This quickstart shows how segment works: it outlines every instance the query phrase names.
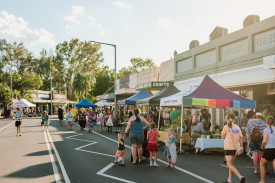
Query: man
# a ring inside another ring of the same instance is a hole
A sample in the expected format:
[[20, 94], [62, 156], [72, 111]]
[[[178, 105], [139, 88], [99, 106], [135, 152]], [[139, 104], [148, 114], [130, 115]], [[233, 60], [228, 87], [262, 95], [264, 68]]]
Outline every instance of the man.
[[61, 127], [62, 125], [64, 116], [64, 112], [62, 108], [59, 108], [58, 111], [58, 116], [60, 124]]
[[255, 171], [254, 169], [254, 174], [258, 174], [258, 154], [261, 153], [262, 155], [263, 150], [261, 149], [262, 143], [262, 138], [264, 129], [268, 127], [267, 126], [265, 122], [261, 113], [256, 113], [256, 119], [254, 119], [248, 122], [246, 130], [246, 133], [248, 145], [251, 149], [253, 160]]

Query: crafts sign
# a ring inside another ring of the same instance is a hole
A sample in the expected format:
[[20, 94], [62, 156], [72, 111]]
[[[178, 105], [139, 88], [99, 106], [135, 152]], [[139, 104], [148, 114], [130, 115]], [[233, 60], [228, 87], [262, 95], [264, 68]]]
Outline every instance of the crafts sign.
[[170, 85], [172, 83], [170, 82], [151, 82], [143, 84], [137, 86], [136, 89], [139, 90], [149, 88], [164, 88]]

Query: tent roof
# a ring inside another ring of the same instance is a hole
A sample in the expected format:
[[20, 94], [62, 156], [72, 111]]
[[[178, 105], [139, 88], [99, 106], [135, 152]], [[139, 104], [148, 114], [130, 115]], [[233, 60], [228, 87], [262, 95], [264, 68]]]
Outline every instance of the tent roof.
[[150, 94], [145, 91], [146, 90], [142, 90], [140, 91], [134, 95], [124, 100], [120, 100], [116, 103], [119, 104], [123, 104], [132, 105], [136, 105], [136, 101], [149, 97], [150, 97]]
[[20, 99], [17, 104], [13, 104], [12, 107], [16, 108], [17, 107], [36, 107], [36, 105], [31, 103], [25, 99]]
[[215, 82], [207, 75], [202, 77], [198, 82], [187, 89], [183, 92], [180, 92], [174, 95], [161, 99], [161, 106], [171, 106], [186, 105], [198, 106], [221, 107], [245, 108], [255, 109], [255, 101], [246, 98], [236, 94], [224, 88]]
[[100, 106], [111, 106], [115, 103], [110, 102], [110, 103], [106, 101], [108, 100], [102, 100], [96, 103], [95, 104], [95, 105]]
[[96, 107], [98, 106], [92, 103], [86, 99], [85, 99], [75, 105], [77, 107]]
[[180, 92], [179, 88], [178, 90], [173, 84], [171, 85], [170, 85], [162, 90], [156, 94], [147, 98], [137, 101], [137, 104], [142, 105], [160, 105], [160, 102], [161, 98], [173, 95], [174, 94]]

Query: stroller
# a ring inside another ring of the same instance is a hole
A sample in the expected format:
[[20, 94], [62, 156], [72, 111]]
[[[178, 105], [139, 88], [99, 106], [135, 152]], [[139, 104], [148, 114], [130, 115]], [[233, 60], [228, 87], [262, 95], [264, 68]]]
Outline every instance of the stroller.
[[[142, 156], [145, 157], [146, 157], [146, 160], [147, 162], [150, 156], [149, 150], [148, 152], [146, 149], [148, 144], [147, 135], [148, 130], [144, 130], [144, 140], [142, 145], [143, 151]], [[133, 158], [131, 153], [131, 161], [133, 161]], [[138, 153], [137, 155], [137, 160], [138, 158]], [[136, 152], [138, 152], [137, 150]]]

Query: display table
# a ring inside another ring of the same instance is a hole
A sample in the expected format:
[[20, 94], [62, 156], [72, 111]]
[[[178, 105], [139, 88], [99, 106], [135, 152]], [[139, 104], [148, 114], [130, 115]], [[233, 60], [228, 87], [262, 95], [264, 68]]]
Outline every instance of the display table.
[[[184, 133], [182, 134], [183, 140], [182, 138], [182, 143], [185, 144], [189, 145], [190, 143], [190, 138], [189, 133]], [[166, 137], [167, 137], [168, 133], [168, 132], [159, 131], [159, 133], [160, 137], [158, 137], [158, 141], [164, 142]], [[180, 143], [180, 133], [175, 133], [174, 135], [177, 140], [177, 143]]]
[[209, 139], [201, 138], [197, 138], [195, 146], [196, 150], [196, 154], [199, 150], [202, 151], [205, 149], [216, 149], [223, 150], [224, 146], [224, 139]]

